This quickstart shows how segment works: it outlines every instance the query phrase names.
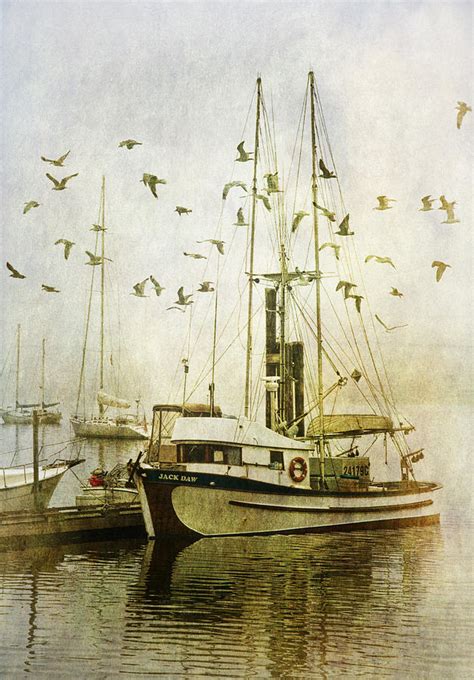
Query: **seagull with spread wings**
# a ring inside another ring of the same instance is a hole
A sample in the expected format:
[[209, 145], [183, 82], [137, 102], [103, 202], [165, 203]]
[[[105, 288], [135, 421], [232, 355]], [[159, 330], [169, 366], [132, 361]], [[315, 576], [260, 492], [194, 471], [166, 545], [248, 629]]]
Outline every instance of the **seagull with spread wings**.
[[422, 204], [422, 208], [419, 209], [419, 211], [428, 211], [433, 210], [433, 209], [432, 205], [436, 199], [431, 199], [431, 195], [427, 195], [421, 198]]
[[357, 284], [354, 284], [350, 282], [342, 280], [340, 280], [337, 285], [336, 287], [336, 291], [343, 289], [344, 294], [344, 298], [346, 299], [350, 296], [350, 292], [352, 288], [357, 287]]
[[309, 216], [309, 213], [302, 210], [298, 211], [299, 212], [294, 213], [292, 224], [292, 230], [291, 228], [292, 233], [296, 232], [301, 222], [304, 217]]
[[238, 162], [246, 162], [248, 161], [253, 160], [253, 152], [248, 152], [244, 150], [244, 146], [245, 142], [243, 140], [237, 147], [237, 152], [238, 150], [239, 155], [235, 160]]
[[342, 236], [350, 236], [354, 235], [354, 231], [350, 231], [349, 222], [349, 214], [347, 214], [343, 219], [338, 228], [338, 231], [334, 232], [336, 234]]
[[394, 268], [396, 268], [392, 260], [388, 257], [383, 257], [375, 255], [368, 255], [365, 259], [365, 263], [366, 263], [373, 259], [377, 262], [381, 264], [388, 264]]
[[431, 268], [436, 268], [436, 280], [438, 283], [441, 279], [444, 273], [449, 266], [450, 269], [451, 265], [448, 264], [441, 261], [433, 261], [431, 266], [433, 267]]
[[23, 214], [25, 214], [30, 210], [33, 208], [36, 208], [40, 206], [40, 204], [36, 201], [33, 200], [25, 203], [24, 204]]
[[205, 239], [207, 240], [196, 241], [196, 243], [200, 243], [199, 244], [208, 242], [216, 246], [217, 249], [220, 254], [224, 255], [224, 248], [225, 242], [217, 239]]
[[42, 160], [51, 164], [58, 167], [63, 167], [64, 162], [70, 152], [70, 149], [68, 152], [61, 156], [57, 159], [49, 159], [43, 156], [41, 156], [41, 160]]
[[140, 282], [139, 282], [133, 286], [133, 291], [135, 291], [129, 294], [136, 296], [137, 297], [150, 297], [144, 294], [146, 284], [148, 280], [148, 276], [146, 279]]
[[48, 173], [45, 175], [52, 181], [54, 185], [51, 190], [60, 191], [67, 189], [66, 184], [71, 178], [77, 177], [79, 173], [75, 173], [71, 175], [65, 177], [60, 180], [58, 180]]
[[393, 331], [394, 330], [400, 328], [406, 327], [408, 324], [399, 325], [391, 327], [387, 326], [376, 313], [375, 317], [378, 322], [382, 325], [387, 332]]
[[457, 102], [458, 106], [456, 108], [458, 112], [457, 117], [457, 129], [460, 129], [463, 119], [467, 112], [471, 112], [472, 110], [473, 109], [464, 102], [460, 101]]
[[384, 195], [379, 195], [381, 196], [377, 196], [378, 204], [379, 205], [372, 209], [376, 210], [380, 210], [379, 211], [390, 209], [394, 206], [389, 206], [389, 202], [396, 202], [396, 199], [391, 199]]
[[248, 191], [247, 187], [245, 183], [241, 181], [234, 181], [227, 183], [224, 187], [222, 197], [224, 201], [227, 197], [229, 192], [231, 188], [239, 187], [243, 189], [244, 191], [248, 193]]
[[165, 288], [161, 286], [157, 280], [152, 276], [154, 275], [150, 275], [149, 279], [153, 286], [156, 294], [158, 296], [160, 296], [162, 292]]
[[192, 209], [187, 208], [182, 206], [176, 206], [175, 210], [178, 214], [180, 216], [183, 214], [188, 214], [192, 212]]
[[109, 258], [105, 257], [106, 258], [102, 258], [102, 256], [93, 254], [93, 253], [89, 251], [85, 251], [89, 258], [89, 261], [84, 264], [88, 265], [95, 266], [103, 264], [103, 261], [106, 260], [111, 262], [113, 261]]
[[319, 163], [319, 167], [321, 171], [321, 173], [319, 176], [325, 179], [336, 178], [336, 176], [333, 171], [330, 171], [325, 165], [322, 159], [320, 159]]
[[18, 271], [8, 262], [6, 262], [6, 266], [7, 268], [11, 273], [10, 272], [10, 277], [20, 279], [24, 279], [27, 277]]
[[60, 289], [59, 291], [56, 287], [47, 285], [46, 284], [42, 284], [42, 289], [44, 292], [53, 293], [60, 293]]
[[140, 182], [144, 183], [145, 186], [149, 188], [152, 194], [155, 198], [159, 198], [156, 191], [156, 186], [159, 184], [167, 184], [167, 180], [158, 178], [155, 174], [144, 173], [142, 178]]
[[328, 218], [331, 222], [335, 222], [335, 212], [332, 212], [324, 207], [320, 206], [314, 202], [313, 203], [314, 207], [321, 211], [324, 216]]
[[66, 239], [60, 239], [55, 242], [55, 246], [56, 245], [60, 244], [64, 246], [64, 258], [67, 260], [69, 257], [70, 252], [72, 248], [75, 243]]
[[326, 248], [331, 248], [333, 251], [337, 260], [340, 260], [339, 255], [341, 248], [341, 246], [337, 244], [330, 242], [325, 242], [319, 247], [319, 251], [320, 251]]
[[232, 226], [248, 226], [248, 222], [245, 222], [245, 217], [243, 212], [243, 208], [239, 208], [237, 212], [237, 222]]
[[190, 257], [194, 259], [207, 259], [207, 257], [201, 254], [197, 253], [193, 253], [183, 252], [183, 255]]

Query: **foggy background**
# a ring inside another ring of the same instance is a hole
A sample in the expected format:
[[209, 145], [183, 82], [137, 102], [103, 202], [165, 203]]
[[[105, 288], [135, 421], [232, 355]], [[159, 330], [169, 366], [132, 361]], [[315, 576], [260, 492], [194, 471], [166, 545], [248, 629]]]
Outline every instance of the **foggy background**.
[[[294, 141], [309, 68], [315, 71], [341, 184], [361, 255], [372, 253], [393, 257], [398, 270], [375, 266], [364, 270], [373, 305], [388, 323], [408, 323], [402, 332], [379, 335], [397, 396], [405, 403], [467, 404], [472, 394], [472, 112], [466, 115], [461, 130], [456, 129], [457, 100], [472, 104], [472, 4], [457, 2], [150, 2], [2, 2], [1, 43], [2, 134], [1, 201], [2, 206], [1, 351], [5, 402], [12, 403], [15, 329], [22, 324], [22, 400], [37, 389], [41, 337], [47, 337], [48, 397], [61, 399], [65, 413], [74, 409], [79, 374], [86, 303], [91, 273], [84, 250], [94, 250], [94, 233], [88, 230], [97, 219], [102, 175], [106, 176], [107, 255], [112, 258], [107, 335], [114, 342], [113, 370], [121, 363], [123, 397], [140, 397], [147, 409], [154, 403], [180, 398], [181, 358], [191, 356], [189, 386], [198, 376], [211, 348], [209, 297], [195, 293], [191, 342], [188, 338], [190, 312], [167, 311], [182, 284], [189, 293], [204, 279], [216, 281], [216, 249], [194, 241], [214, 237], [222, 207], [222, 187], [232, 176], [237, 144], [245, 138], [247, 149], [253, 149], [254, 104], [245, 125], [258, 74], [262, 77], [266, 100], [274, 109], [279, 162], [287, 168]], [[236, 292], [233, 268], [241, 265], [246, 237], [232, 226], [240, 203], [238, 190], [224, 205], [221, 233], [229, 247], [220, 295], [226, 313], [234, 307]], [[240, 411], [244, 366], [242, 344], [238, 343], [217, 366], [217, 400], [229, 413]], [[418, 212], [425, 194], [457, 201], [459, 224], [443, 225], [444, 211]], [[139, 299], [129, 295], [134, 284], [152, 274], [166, 289], [160, 298]], [[158, 186], [158, 201], [139, 181], [145, 171], [167, 179], [167, 186]], [[45, 172], [58, 178], [77, 172], [65, 191], [54, 192]], [[389, 212], [372, 211], [379, 193], [398, 199]], [[431, 261], [441, 260], [451, 264], [440, 283], [436, 283]], [[76, 243], [67, 262], [55, 240], [66, 237]], [[62, 169], [42, 162], [40, 156], [56, 158], [71, 149]], [[208, 254], [208, 262], [184, 259], [183, 250]], [[251, 163], [234, 171], [234, 179], [251, 179]], [[7, 260], [28, 278], [20, 281], [8, 277]], [[234, 315], [242, 330], [247, 308], [244, 299]], [[117, 147], [127, 137], [143, 142], [131, 151]], [[91, 363], [97, 366], [96, 331], [91, 330]], [[208, 377], [192, 399], [207, 400]], [[257, 251], [256, 268], [268, 265], [268, 252]], [[405, 293], [402, 301], [386, 295], [392, 284]], [[42, 293], [41, 283], [58, 286], [61, 294]], [[32, 199], [42, 204], [23, 215], [23, 204]], [[175, 205], [192, 207], [191, 215], [177, 216]]]

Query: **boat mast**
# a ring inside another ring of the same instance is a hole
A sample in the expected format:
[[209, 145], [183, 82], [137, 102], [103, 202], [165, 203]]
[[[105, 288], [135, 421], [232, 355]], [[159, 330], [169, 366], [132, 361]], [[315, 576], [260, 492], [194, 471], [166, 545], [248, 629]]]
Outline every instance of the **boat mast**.
[[[104, 385], [104, 319], [105, 297], [105, 175], [102, 179], [101, 206], [101, 277], [101, 305], [100, 328], [100, 372], [99, 389], [103, 391]], [[99, 415], [102, 417], [104, 413], [104, 407], [102, 403], [99, 403]]]
[[41, 408], [44, 409], [45, 407], [44, 391], [45, 381], [45, 340], [43, 337], [42, 342], [42, 353], [41, 376], [41, 381], [40, 390], [41, 400], [40, 398]]
[[324, 425], [323, 402], [323, 374], [322, 351], [321, 314], [321, 275], [319, 261], [319, 232], [317, 202], [318, 186], [317, 187], [316, 143], [315, 99], [314, 73], [310, 70], [309, 75], [310, 92], [311, 137], [312, 175], [313, 230], [314, 232], [314, 254], [316, 287], [316, 311], [317, 345], [318, 389], [319, 427], [320, 435], [319, 434], [318, 444], [320, 459], [320, 464], [321, 486], [324, 486], [325, 467], [324, 460]]
[[261, 79], [260, 76], [257, 80], [256, 124], [255, 133], [253, 169], [252, 202], [250, 243], [249, 262], [249, 289], [248, 308], [247, 331], [246, 370], [245, 382], [244, 413], [245, 417], [250, 418], [252, 381], [251, 368], [252, 348], [253, 336], [252, 338], [253, 294], [254, 252], [257, 190], [257, 174], [259, 143], [260, 111], [261, 107]]
[[21, 327], [19, 323], [17, 326], [17, 350], [16, 373], [16, 389], [15, 394], [16, 408], [19, 409], [19, 384], [20, 362], [20, 345]]

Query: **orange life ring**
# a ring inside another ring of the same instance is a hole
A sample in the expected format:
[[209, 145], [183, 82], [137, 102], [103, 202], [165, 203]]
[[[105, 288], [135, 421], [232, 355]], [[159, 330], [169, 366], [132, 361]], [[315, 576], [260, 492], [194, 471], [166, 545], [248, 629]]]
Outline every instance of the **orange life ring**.
[[289, 474], [292, 480], [296, 483], [302, 482], [305, 478], [307, 474], [308, 468], [307, 463], [305, 459], [301, 457], [296, 457], [291, 460], [289, 467]]

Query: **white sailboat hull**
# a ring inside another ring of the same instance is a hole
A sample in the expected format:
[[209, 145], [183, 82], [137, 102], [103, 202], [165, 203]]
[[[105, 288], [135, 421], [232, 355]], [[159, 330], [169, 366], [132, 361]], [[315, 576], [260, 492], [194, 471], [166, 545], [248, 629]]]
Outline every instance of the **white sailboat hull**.
[[[33, 421], [33, 416], [31, 412], [10, 411], [1, 414], [5, 424], [25, 425], [31, 425]], [[53, 412], [44, 411], [39, 413], [38, 420], [39, 424], [59, 424], [63, 415], [59, 411]]]
[[351, 494], [344, 493], [316, 492], [307, 494], [295, 493], [272, 493], [213, 488], [207, 480], [207, 486], [199, 486], [199, 475], [187, 473], [189, 480], [186, 484], [162, 484], [137, 475], [137, 483], [147, 531], [150, 537], [166, 534], [217, 536], [326, 531], [353, 528], [395, 527], [400, 525], [433, 523], [439, 521], [438, 486], [428, 483], [419, 485], [419, 490], [403, 492], [402, 488], [384, 493], [379, 486], [372, 490]]
[[[35, 509], [35, 500], [33, 488], [34, 474], [32, 465], [25, 465], [16, 467], [0, 468], [0, 512], [31, 511]], [[41, 507], [47, 507], [58, 484], [65, 472], [72, 466], [68, 463], [51, 466], [39, 466], [39, 488], [38, 499]]]
[[146, 439], [149, 435], [140, 424], [121, 423], [111, 419], [90, 419], [92, 420], [72, 418], [70, 419], [75, 435], [79, 437], [92, 438], [134, 439]]

